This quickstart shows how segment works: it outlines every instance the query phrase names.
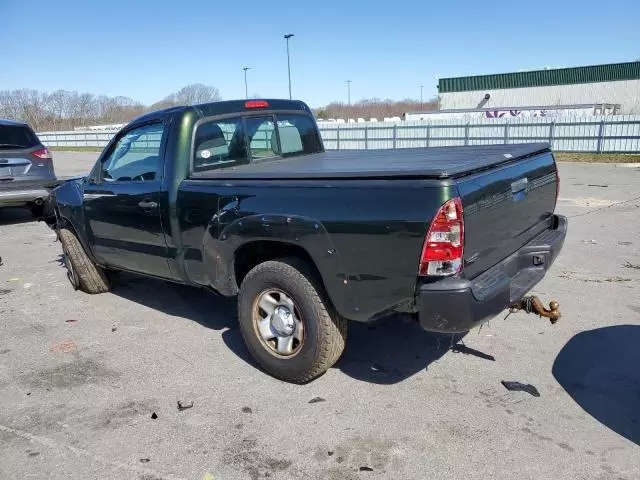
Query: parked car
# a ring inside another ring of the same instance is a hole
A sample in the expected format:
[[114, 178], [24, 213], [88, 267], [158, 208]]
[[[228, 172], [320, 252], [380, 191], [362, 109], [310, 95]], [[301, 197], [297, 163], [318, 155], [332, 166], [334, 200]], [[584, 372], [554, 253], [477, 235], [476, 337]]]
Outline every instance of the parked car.
[[29, 207], [33, 214], [38, 217], [42, 216], [43, 206], [49, 195], [49, 188], [55, 185], [57, 181], [54, 169], [52, 154], [40, 141], [29, 125], [21, 122], [0, 119], [0, 207]]
[[502, 145], [367, 151], [325, 151], [310, 108], [300, 101], [251, 99], [172, 108], [144, 115], [124, 127], [107, 145], [88, 176], [65, 182], [52, 192], [53, 216], [46, 219], [59, 235], [71, 284], [89, 294], [109, 291], [112, 271], [124, 270], [211, 290], [226, 296], [238, 295], [239, 324], [248, 348], [261, 367], [274, 376], [292, 382], [308, 382], [324, 372], [339, 359], [345, 345], [348, 320], [366, 322], [400, 311], [414, 316], [427, 331], [465, 332], [513, 305], [524, 304], [528, 310], [538, 303], [521, 301], [527, 292], [543, 278], [563, 246], [567, 225], [566, 217], [554, 214], [559, 182], [554, 157], [547, 144]]

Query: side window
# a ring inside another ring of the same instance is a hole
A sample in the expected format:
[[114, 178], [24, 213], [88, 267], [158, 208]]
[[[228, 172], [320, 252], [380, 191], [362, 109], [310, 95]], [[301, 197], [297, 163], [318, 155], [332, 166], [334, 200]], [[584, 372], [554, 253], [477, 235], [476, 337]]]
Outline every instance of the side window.
[[247, 158], [247, 149], [246, 140], [242, 118], [235, 118], [208, 122], [199, 125], [196, 131], [194, 145], [195, 158], [194, 165], [196, 171], [219, 168], [245, 163]]
[[121, 181], [150, 181], [156, 179], [161, 165], [160, 148], [164, 127], [164, 123], [155, 123], [130, 130], [118, 140], [108, 157], [104, 160], [102, 168], [102, 180], [106, 182]]
[[282, 156], [301, 154], [316, 153], [321, 151], [321, 143], [315, 126], [310, 117], [305, 115], [286, 114], [277, 116], [277, 124], [280, 137], [281, 151]]

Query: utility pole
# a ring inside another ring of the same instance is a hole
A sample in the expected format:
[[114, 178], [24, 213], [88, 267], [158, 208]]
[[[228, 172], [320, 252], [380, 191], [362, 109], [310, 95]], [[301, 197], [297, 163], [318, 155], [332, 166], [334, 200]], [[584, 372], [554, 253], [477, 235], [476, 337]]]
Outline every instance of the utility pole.
[[352, 81], [350, 80], [346, 80], [346, 82], [348, 86], [348, 105], [351, 106], [350, 86]]
[[420, 85], [420, 108], [422, 112], [423, 108], [423, 91], [424, 85]]
[[293, 34], [287, 34], [283, 36], [286, 40], [287, 54], [288, 76], [289, 92], [289, 96], [290, 100], [292, 99], [291, 86], [291, 75], [290, 62], [289, 43], [289, 39], [295, 35]]
[[247, 71], [251, 68], [249, 67], [243, 67], [244, 72], [245, 90], [245, 98], [248, 99], [248, 94], [247, 77]]

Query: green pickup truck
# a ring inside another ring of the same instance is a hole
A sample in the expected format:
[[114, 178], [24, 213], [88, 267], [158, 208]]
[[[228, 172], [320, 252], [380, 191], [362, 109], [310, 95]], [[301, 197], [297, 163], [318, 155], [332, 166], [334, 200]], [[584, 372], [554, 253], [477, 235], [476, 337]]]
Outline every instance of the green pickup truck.
[[94, 294], [110, 290], [113, 271], [129, 271], [238, 297], [239, 324], [247, 345], [259, 365], [272, 375], [290, 382], [308, 382], [324, 372], [339, 359], [345, 345], [348, 321], [366, 322], [398, 312], [414, 316], [426, 330], [463, 333], [522, 300], [528, 291], [542, 279], [562, 248], [567, 228], [567, 218], [554, 214], [559, 181], [554, 157], [547, 144], [496, 145], [366, 151], [325, 151], [310, 108], [302, 102], [285, 100], [241, 100], [177, 107], [151, 113], [132, 121], [110, 141], [87, 176], [66, 181], [55, 188], [50, 198], [46, 220], [59, 234], [70, 281], [75, 288]]

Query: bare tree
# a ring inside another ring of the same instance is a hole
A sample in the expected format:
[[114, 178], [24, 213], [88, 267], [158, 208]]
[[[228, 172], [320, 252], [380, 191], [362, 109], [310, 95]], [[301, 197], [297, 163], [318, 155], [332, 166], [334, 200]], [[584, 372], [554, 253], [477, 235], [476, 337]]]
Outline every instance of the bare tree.
[[33, 90], [0, 90], [0, 117], [25, 121], [37, 131], [72, 129], [76, 127], [115, 123], [125, 123], [147, 111], [147, 107], [127, 97], [116, 97], [98, 96], [88, 93], [79, 93], [75, 91], [59, 90], [49, 93], [44, 93]]
[[154, 103], [149, 107], [148, 111], [154, 111], [178, 105], [191, 105], [201, 103], [211, 102], [220, 100], [219, 90], [214, 87], [201, 84], [193, 84], [182, 88], [178, 91], [167, 96], [163, 99]]
[[175, 94], [172, 94], [159, 101], [154, 103], [149, 107], [149, 111], [154, 111], [163, 109], [178, 105], [178, 103], [175, 98]]
[[77, 98], [78, 112], [78, 116], [83, 119], [90, 120], [95, 120], [97, 116], [95, 115], [96, 111], [94, 99], [94, 95], [87, 93], [82, 93]]
[[14, 91], [4, 90], [6, 91], [0, 91], [0, 116], [5, 118], [14, 119], [20, 119], [22, 116], [22, 112], [19, 106], [18, 98]]
[[[191, 84], [147, 107], [128, 97], [120, 96], [116, 97], [98, 96], [88, 93], [80, 93], [76, 91], [58, 90], [48, 94], [34, 90], [25, 89], [0, 91], [0, 117], [26, 121], [37, 131], [69, 129], [86, 126], [119, 123], [125, 123], [144, 113], [177, 105], [184, 105], [202, 103], [220, 100], [218, 88], [201, 84]], [[335, 102], [315, 111], [318, 118], [376, 118], [380, 120], [386, 117], [400, 116], [407, 111], [420, 111], [420, 101], [409, 99], [401, 101], [383, 100], [375, 98], [361, 100], [351, 105]], [[434, 99], [424, 103], [424, 110], [437, 110], [437, 101]], [[260, 94], [254, 93], [252, 98], [259, 98]]]
[[47, 108], [52, 118], [50, 127], [54, 129], [61, 129], [65, 128], [64, 122], [68, 117], [69, 100], [70, 92], [63, 90], [57, 90], [47, 96]]
[[[316, 115], [320, 118], [326, 119], [329, 118], [376, 118], [380, 120], [386, 117], [402, 116], [403, 113], [421, 110], [421, 102], [418, 100], [408, 99], [400, 101], [386, 100], [382, 100], [378, 98], [370, 98], [361, 100], [351, 105], [338, 102], [334, 102], [322, 108], [316, 110]], [[437, 110], [437, 99], [432, 99], [423, 103], [422, 111]]]
[[220, 100], [219, 90], [217, 88], [200, 84], [191, 84], [179, 90], [175, 95], [175, 101], [179, 104], [185, 104], [190, 105], [215, 101]]
[[48, 113], [46, 109], [46, 96], [39, 91], [26, 89], [17, 89], [19, 90], [4, 91], [0, 92], [0, 115], [9, 118], [22, 119], [37, 128], [45, 123]]
[[220, 100], [218, 88], [201, 84], [193, 84], [185, 87], [148, 107], [128, 97], [121, 96], [115, 97], [99, 96], [89, 93], [80, 93], [76, 91], [59, 90], [49, 93], [26, 89], [6, 90], [0, 91], [0, 117], [25, 121], [38, 131], [73, 129], [77, 127], [118, 123], [125, 123], [146, 112], [177, 105], [195, 104]]

